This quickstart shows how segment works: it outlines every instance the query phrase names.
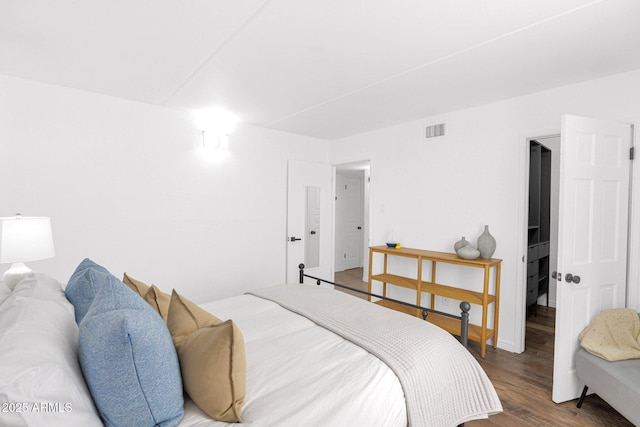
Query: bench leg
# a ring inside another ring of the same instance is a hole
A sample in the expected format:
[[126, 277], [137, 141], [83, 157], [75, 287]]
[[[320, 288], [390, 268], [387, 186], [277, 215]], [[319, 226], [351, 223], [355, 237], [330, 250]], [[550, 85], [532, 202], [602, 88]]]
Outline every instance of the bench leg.
[[577, 408], [581, 408], [581, 407], [586, 396], [588, 390], [588, 386], [585, 385], [583, 389], [582, 393], [579, 400], [577, 404]]

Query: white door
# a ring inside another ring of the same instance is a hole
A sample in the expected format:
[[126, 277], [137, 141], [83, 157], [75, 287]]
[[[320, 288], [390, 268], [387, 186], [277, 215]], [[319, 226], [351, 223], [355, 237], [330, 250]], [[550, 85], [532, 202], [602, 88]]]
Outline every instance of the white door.
[[338, 174], [336, 178], [337, 182], [336, 189], [336, 270], [340, 271], [355, 268], [362, 267], [363, 237], [363, 224], [364, 220], [363, 211], [363, 181], [364, 173], [358, 176], [346, 174]]
[[346, 228], [345, 237], [345, 250], [344, 255], [345, 269], [357, 268], [362, 266], [362, 261], [363, 215], [362, 211], [363, 205], [363, 186], [362, 177], [350, 177], [346, 178], [344, 195]]
[[602, 121], [574, 116], [563, 116], [562, 121], [560, 164], [560, 198], [558, 232], [557, 299], [553, 386], [552, 400], [558, 403], [577, 398], [582, 388], [575, 375], [575, 354], [579, 347], [578, 335], [602, 309], [624, 307], [626, 288], [628, 213], [629, 203], [630, 165], [629, 153], [632, 142], [632, 127], [628, 124]]
[[286, 283], [298, 283], [299, 275], [298, 265], [302, 263], [306, 265], [305, 271], [317, 277], [333, 281], [331, 261], [332, 251], [332, 211], [331, 165], [299, 161], [288, 161], [287, 201], [287, 250]]

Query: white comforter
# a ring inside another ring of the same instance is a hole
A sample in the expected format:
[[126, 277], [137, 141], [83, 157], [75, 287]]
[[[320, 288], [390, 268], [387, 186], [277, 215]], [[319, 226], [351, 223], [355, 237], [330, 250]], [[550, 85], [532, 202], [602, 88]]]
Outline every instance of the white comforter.
[[180, 426], [253, 426], [257, 427], [288, 426], [303, 427], [326, 426], [407, 426], [404, 394], [398, 379], [388, 366], [361, 348], [304, 318], [287, 310], [272, 302], [249, 295], [244, 295], [201, 305], [221, 319], [232, 318], [242, 331], [245, 340], [247, 363], [247, 391], [240, 424], [229, 424], [212, 420], [199, 410], [188, 398], [185, 405], [185, 416]]

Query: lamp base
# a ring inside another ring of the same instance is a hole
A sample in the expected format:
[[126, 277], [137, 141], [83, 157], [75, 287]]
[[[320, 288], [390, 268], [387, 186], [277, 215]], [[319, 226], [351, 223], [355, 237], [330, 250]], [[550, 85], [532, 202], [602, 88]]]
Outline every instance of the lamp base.
[[12, 291], [13, 291], [16, 285], [24, 278], [28, 276], [33, 274], [33, 271], [29, 268], [23, 263], [13, 263], [9, 269], [4, 273], [3, 277], [3, 281], [6, 286]]

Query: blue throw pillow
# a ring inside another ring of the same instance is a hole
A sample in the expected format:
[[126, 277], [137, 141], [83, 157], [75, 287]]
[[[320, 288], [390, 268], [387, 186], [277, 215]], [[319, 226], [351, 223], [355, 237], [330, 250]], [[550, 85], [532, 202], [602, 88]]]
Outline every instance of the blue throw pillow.
[[74, 305], [76, 323], [80, 323], [94, 300], [97, 290], [108, 282], [109, 271], [86, 257], [78, 266], [69, 280], [65, 290], [66, 297]]
[[147, 303], [114, 276], [107, 275], [107, 281], [94, 288], [95, 294], [93, 302], [79, 325], [79, 359], [83, 373], [101, 417], [107, 426], [176, 426], [184, 416], [182, 386], [178, 359], [170, 334], [163, 320]]

